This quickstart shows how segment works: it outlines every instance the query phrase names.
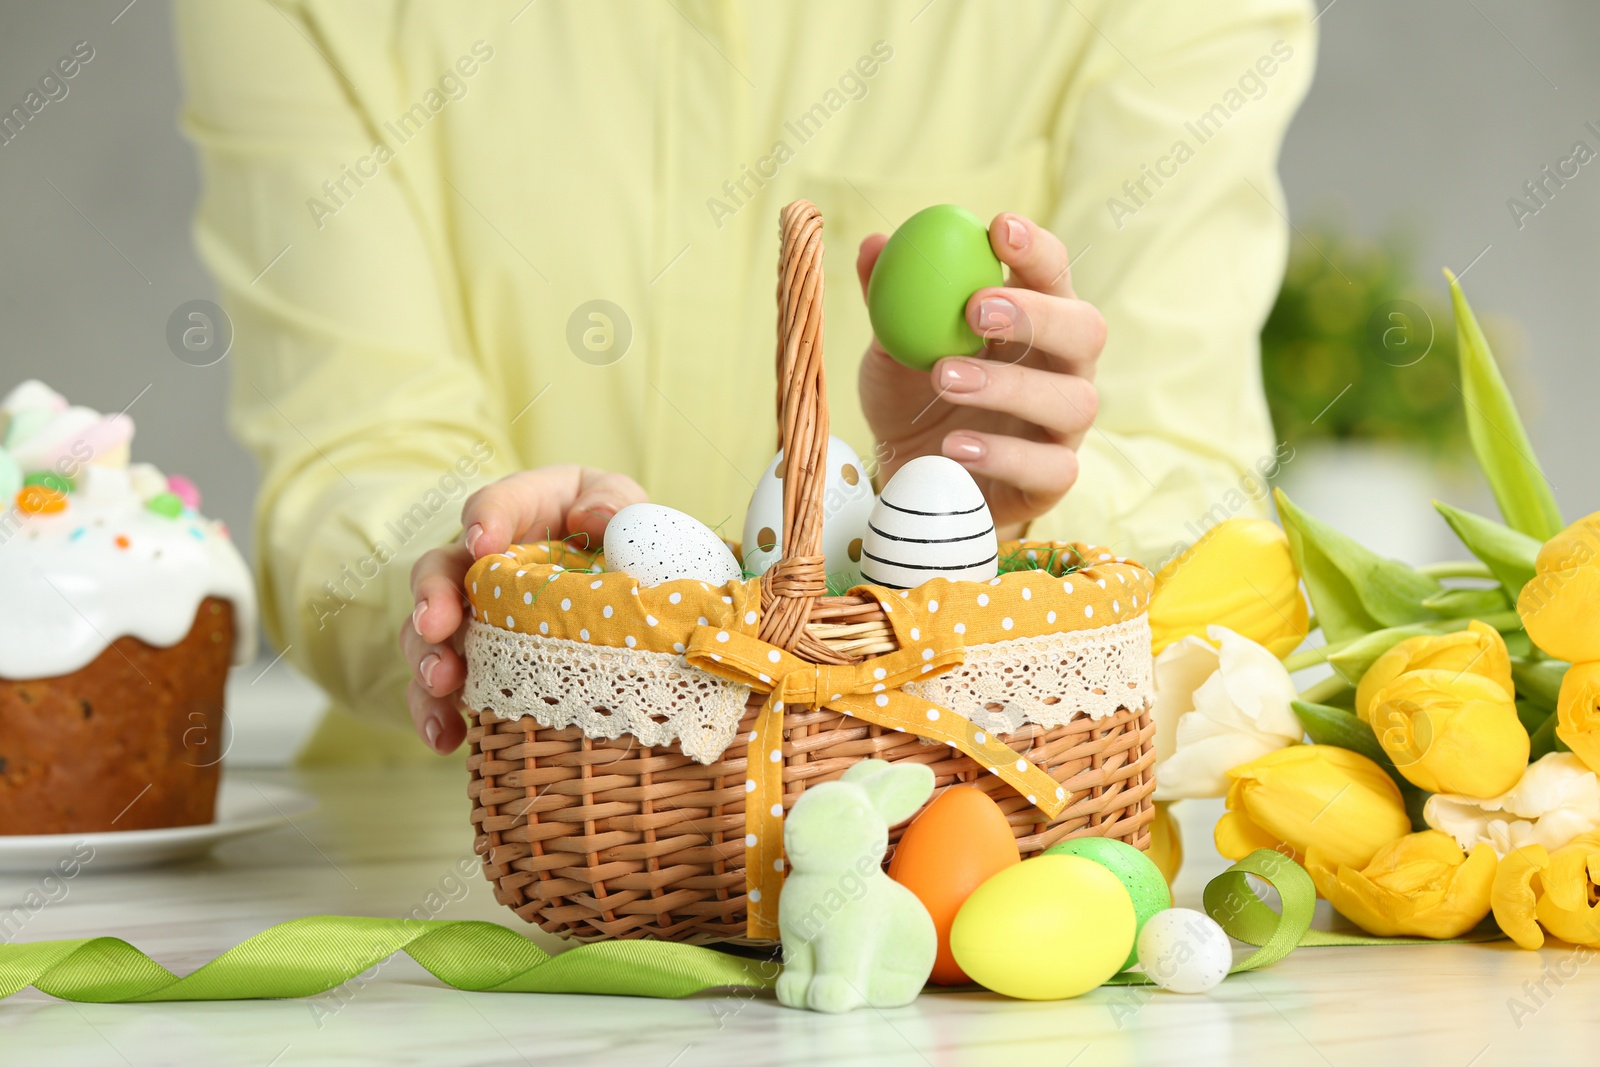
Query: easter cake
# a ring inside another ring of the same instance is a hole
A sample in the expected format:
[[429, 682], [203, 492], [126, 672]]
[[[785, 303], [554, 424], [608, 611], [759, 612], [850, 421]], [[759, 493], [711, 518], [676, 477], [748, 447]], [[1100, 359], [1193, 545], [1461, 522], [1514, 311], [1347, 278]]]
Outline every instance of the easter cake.
[[225, 741], [222, 697], [229, 664], [247, 659], [254, 649], [255, 600], [249, 571], [222, 524], [199, 516], [199, 494], [190, 481], [129, 460], [133, 423], [125, 413], [107, 416], [69, 403], [38, 381], [26, 381], [0, 401], [0, 737], [0, 835], [132, 830], [211, 822]]

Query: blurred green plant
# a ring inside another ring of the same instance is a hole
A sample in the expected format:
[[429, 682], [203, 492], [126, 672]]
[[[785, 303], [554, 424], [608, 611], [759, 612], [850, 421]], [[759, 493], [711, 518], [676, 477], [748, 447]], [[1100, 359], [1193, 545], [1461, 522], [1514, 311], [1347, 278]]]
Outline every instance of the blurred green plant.
[[1448, 302], [1439, 294], [1416, 285], [1409, 239], [1394, 233], [1377, 242], [1355, 236], [1332, 224], [1306, 227], [1304, 240], [1294, 239], [1285, 281], [1261, 335], [1263, 378], [1272, 418], [1280, 439], [1295, 443], [1356, 439], [1396, 443], [1422, 450], [1443, 461], [1455, 461], [1466, 453], [1467, 431], [1460, 395], [1458, 349]]

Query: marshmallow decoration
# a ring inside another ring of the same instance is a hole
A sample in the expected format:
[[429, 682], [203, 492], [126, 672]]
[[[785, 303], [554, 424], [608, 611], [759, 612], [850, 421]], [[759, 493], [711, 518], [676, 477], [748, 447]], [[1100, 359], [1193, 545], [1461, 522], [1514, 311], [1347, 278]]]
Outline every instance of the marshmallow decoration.
[[743, 578], [740, 567], [730, 548], [707, 526], [685, 513], [661, 505], [642, 503], [622, 508], [608, 523], [604, 538], [605, 563], [608, 570], [625, 572], [648, 587], [679, 579], [694, 579], [713, 585], [722, 585]]
[[0, 679], [21, 680], [69, 674], [89, 665], [118, 637], [133, 636], [156, 648], [173, 646], [189, 633], [201, 601], [212, 595], [232, 602], [235, 634], [234, 663], [247, 662], [256, 650], [254, 586], [248, 569], [221, 523], [206, 519], [167, 492], [167, 479], [149, 465], [126, 463], [134, 423], [125, 415], [103, 416], [86, 408], [72, 406], [42, 383], [27, 380], [0, 401], [0, 491], [0, 594], [6, 610], [0, 614]]
[[906, 463], [887, 484], [872, 511], [863, 546], [861, 571], [864, 582], [894, 589], [908, 589], [934, 578], [979, 581], [991, 580], [998, 574], [998, 542], [994, 522], [984, 497], [970, 474], [956, 462], [942, 456], [923, 456]]
[[[864, 536], [876, 500], [864, 465], [854, 450], [840, 438], [829, 437], [824, 483], [822, 545], [830, 585], [845, 589], [858, 583], [861, 575], [860, 564]], [[744, 555], [744, 572], [753, 577], [763, 573], [782, 556], [783, 482], [780, 473], [783, 455], [780, 451], [757, 482], [745, 519], [741, 544]]]

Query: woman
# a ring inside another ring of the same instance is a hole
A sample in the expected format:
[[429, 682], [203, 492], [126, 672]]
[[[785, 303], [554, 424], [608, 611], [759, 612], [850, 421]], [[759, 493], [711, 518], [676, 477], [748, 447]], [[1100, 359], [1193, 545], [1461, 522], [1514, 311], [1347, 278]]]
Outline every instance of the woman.
[[[883, 459], [883, 477], [914, 455], [943, 452], [978, 476], [1002, 528], [1101, 542], [1155, 562], [1272, 450], [1255, 339], [1281, 277], [1288, 232], [1274, 166], [1282, 134], [1313, 72], [1312, 28], [1305, 0], [1222, 0], [1202, 6], [1143, 0], [987, 4], [972, 0], [756, 4], [709, 0], [663, 2], [349, 5], [327, 0], [186, 3], [176, 9], [189, 98], [183, 123], [200, 151], [206, 187], [196, 234], [235, 320], [233, 425], [264, 465], [256, 545], [268, 633], [348, 711], [390, 720], [408, 705], [417, 731], [440, 753], [462, 741], [459, 579], [471, 561], [521, 538], [601, 533], [611, 513], [645, 496], [736, 530], [754, 480], [772, 456], [773, 299], [778, 209], [802, 196], [826, 218], [829, 362], [834, 433]], [[983, 216], [1009, 284], [974, 294], [967, 316], [997, 349], [918, 374], [891, 362], [872, 341], [859, 292], [890, 229], [918, 209], [948, 201]]]

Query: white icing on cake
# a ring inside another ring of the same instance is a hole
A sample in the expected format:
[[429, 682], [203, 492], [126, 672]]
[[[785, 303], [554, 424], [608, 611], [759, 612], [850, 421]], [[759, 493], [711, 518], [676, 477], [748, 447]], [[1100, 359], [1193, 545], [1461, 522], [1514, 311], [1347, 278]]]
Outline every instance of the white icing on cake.
[[[198, 515], [193, 488], [181, 479], [168, 479], [148, 463], [128, 465], [128, 445], [134, 427], [126, 415], [105, 416], [73, 406], [40, 383], [29, 380], [0, 401], [0, 678], [15, 680], [58, 676], [86, 667], [116, 638], [130, 635], [158, 648], [174, 645], [190, 631], [200, 602], [210, 595], [232, 602], [235, 632], [234, 663], [245, 662], [256, 652], [256, 602], [250, 572], [221, 523]], [[53, 512], [33, 510], [23, 504], [22, 477], [48, 473], [72, 481], [63, 509]], [[152, 499], [175, 515], [151, 509]]]

